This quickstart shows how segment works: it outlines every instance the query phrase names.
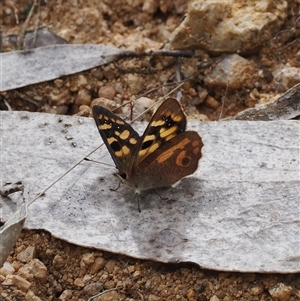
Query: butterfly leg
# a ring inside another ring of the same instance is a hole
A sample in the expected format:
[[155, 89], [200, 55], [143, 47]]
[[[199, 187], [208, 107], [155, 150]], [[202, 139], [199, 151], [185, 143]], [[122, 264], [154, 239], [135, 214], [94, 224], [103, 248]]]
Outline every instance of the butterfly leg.
[[138, 210], [141, 214], [140, 203], [140, 197], [139, 193], [136, 192], [135, 194], [137, 199], [138, 205]]
[[121, 181], [119, 181], [118, 187], [115, 189], [110, 188], [110, 191], [116, 191], [120, 188], [121, 184]]
[[165, 197], [165, 198], [161, 196], [158, 192], [156, 188], [155, 189], [156, 193], [160, 198], [162, 200], [168, 200], [168, 197]]

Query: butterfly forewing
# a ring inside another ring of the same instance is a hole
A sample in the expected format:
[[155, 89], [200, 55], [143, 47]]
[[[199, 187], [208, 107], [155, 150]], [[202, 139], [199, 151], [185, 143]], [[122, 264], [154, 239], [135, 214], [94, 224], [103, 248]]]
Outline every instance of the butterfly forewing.
[[173, 138], [180, 133], [184, 132], [186, 128], [186, 116], [179, 102], [174, 98], [167, 98], [161, 105], [157, 110], [151, 119], [139, 143], [138, 148], [138, 152], [136, 160], [134, 163], [135, 168], [148, 156], [161, 146], [165, 142]]
[[140, 138], [138, 133], [126, 122], [124, 120], [103, 107], [99, 106], [94, 106], [92, 110], [95, 121], [100, 134], [115, 163], [117, 168], [121, 171], [128, 171], [131, 169], [134, 159], [134, 150], [138, 147], [138, 143]]

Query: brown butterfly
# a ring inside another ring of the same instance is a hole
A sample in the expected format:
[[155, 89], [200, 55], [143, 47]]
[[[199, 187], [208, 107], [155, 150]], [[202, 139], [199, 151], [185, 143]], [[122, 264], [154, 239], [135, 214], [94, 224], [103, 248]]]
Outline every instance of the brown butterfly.
[[153, 116], [146, 129], [141, 137], [131, 126], [121, 118], [105, 108], [100, 106], [94, 106], [92, 110], [95, 121], [100, 134], [119, 171], [117, 175], [122, 182], [127, 184], [133, 188], [137, 197], [138, 203], [138, 208], [140, 212], [140, 192], [147, 189], [170, 186], [178, 181], [182, 178], [195, 172], [198, 166], [198, 162], [201, 157], [201, 150], [203, 146], [201, 138], [197, 132], [193, 131], [186, 131], [187, 118], [180, 103], [174, 98], [168, 98], [162, 103]]

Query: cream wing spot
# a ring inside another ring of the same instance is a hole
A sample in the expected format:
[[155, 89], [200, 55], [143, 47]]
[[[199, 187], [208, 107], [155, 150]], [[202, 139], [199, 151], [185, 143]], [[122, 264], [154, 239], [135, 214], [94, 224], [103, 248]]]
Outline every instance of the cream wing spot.
[[124, 140], [128, 139], [129, 135], [130, 137], [130, 132], [127, 130], [125, 130], [119, 135], [120, 139]]
[[132, 138], [129, 139], [130, 144], [134, 145], [137, 144], [138, 141], [136, 140], [138, 139]]

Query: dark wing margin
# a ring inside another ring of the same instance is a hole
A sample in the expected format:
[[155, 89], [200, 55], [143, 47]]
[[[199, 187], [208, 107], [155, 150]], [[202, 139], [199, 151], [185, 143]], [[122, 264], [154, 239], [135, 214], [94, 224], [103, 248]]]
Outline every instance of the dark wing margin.
[[137, 146], [140, 139], [139, 135], [128, 123], [118, 116], [107, 109], [101, 106], [94, 106], [92, 109], [93, 115], [95, 122], [103, 141], [105, 144], [112, 158], [115, 163], [118, 170], [123, 171], [128, 171], [131, 167], [133, 163], [135, 150]]

